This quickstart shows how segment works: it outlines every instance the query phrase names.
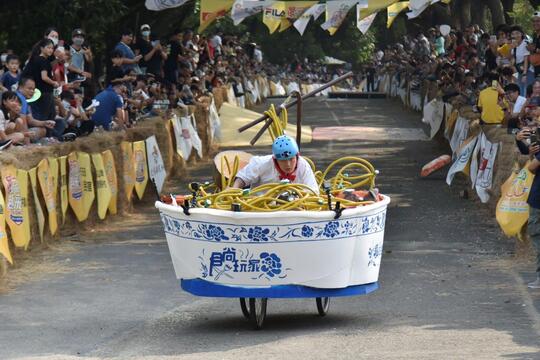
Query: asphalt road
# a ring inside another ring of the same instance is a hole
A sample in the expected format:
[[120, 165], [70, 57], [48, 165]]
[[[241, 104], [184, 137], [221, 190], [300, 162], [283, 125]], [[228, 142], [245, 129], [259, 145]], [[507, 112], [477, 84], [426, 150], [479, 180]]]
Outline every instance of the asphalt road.
[[[122, 358], [131, 357], [197, 359], [435, 359], [540, 359], [540, 291], [528, 291], [525, 284], [533, 277], [533, 266], [528, 259], [515, 259], [513, 241], [501, 237], [495, 221], [481, 204], [459, 198], [457, 190], [446, 187], [443, 174], [437, 174], [427, 181], [418, 177], [422, 164], [444, 153], [445, 149], [421, 136], [401, 140], [399, 133], [414, 134], [421, 126], [420, 115], [402, 109], [398, 102], [387, 100], [318, 100], [305, 105], [305, 123], [314, 126], [362, 126], [381, 129], [373, 139], [338, 141], [316, 141], [301, 150], [321, 167], [344, 155], [362, 156], [372, 161], [381, 173], [377, 181], [382, 192], [393, 198], [388, 212], [379, 290], [367, 296], [332, 299], [329, 316], [318, 318], [314, 300], [270, 300], [265, 330], [257, 332], [242, 318], [237, 299], [198, 298], [179, 291], [158, 215], [150, 205], [122, 221], [113, 221], [81, 236], [69, 238], [24, 262], [22, 267], [11, 272], [0, 298], [0, 359], [39, 358]], [[200, 180], [210, 174], [209, 165], [201, 164], [191, 174]], [[258, 154], [268, 149], [255, 149]]]

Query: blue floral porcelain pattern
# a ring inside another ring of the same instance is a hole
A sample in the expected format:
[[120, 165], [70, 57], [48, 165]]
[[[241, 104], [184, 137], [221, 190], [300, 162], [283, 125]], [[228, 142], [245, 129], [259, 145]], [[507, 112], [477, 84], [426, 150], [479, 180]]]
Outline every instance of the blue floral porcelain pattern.
[[377, 261], [382, 255], [382, 245], [378, 244], [374, 245], [376, 246], [370, 248], [368, 252], [369, 261], [368, 263], [368, 267], [371, 266], [376, 267], [377, 265]]
[[247, 243], [258, 242], [298, 241], [313, 240], [328, 240], [345, 238], [353, 236], [367, 235], [384, 231], [386, 210], [373, 215], [328, 221], [309, 222], [289, 225], [265, 225], [239, 226], [234, 224], [220, 223], [212, 223], [195, 220], [180, 220], [162, 213], [161, 218], [164, 225], [165, 232], [187, 239], [217, 242], [243, 242]]

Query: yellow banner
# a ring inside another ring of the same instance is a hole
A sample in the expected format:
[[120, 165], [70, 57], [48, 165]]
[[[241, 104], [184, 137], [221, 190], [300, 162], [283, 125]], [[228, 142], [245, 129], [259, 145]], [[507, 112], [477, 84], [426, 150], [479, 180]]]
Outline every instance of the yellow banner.
[[102, 153], [106, 178], [108, 183], [111, 194], [111, 197], [108, 208], [110, 213], [114, 215], [117, 214], [118, 184], [115, 165], [113, 153], [109, 150], [107, 150]]
[[79, 151], [78, 156], [82, 185], [83, 194], [83, 198], [84, 220], [87, 218], [95, 198], [95, 193], [93, 181], [90, 155], [88, 153], [80, 152]]
[[380, 11], [397, 2], [399, 0], [369, 0], [368, 3], [368, 8], [364, 8], [358, 7], [357, 10], [359, 13], [358, 20], [362, 20], [372, 14]]
[[231, 8], [235, 0], [201, 0], [200, 7], [200, 20], [199, 33], [202, 32], [215, 20], [226, 15], [226, 14]]
[[92, 162], [96, 171], [96, 184], [98, 215], [101, 220], [105, 219], [107, 212], [111, 199], [111, 191], [109, 185], [108, 180], [105, 173], [105, 169], [102, 155], [98, 153], [99, 154], [91, 154]]
[[4, 256], [10, 264], [13, 264], [13, 260], [11, 254], [8, 242], [8, 238], [6, 230], [5, 211], [5, 203], [3, 195], [0, 190], [0, 254]]
[[67, 156], [61, 156], [58, 160], [60, 164], [60, 195], [61, 203], [62, 221], [63, 225], [65, 223], [66, 215], [69, 203], [69, 198], [67, 182]]
[[[37, 168], [31, 168], [28, 172], [30, 179], [31, 186], [34, 200], [34, 204], [36, 211], [36, 216], [38, 223], [40, 241], [43, 242], [43, 238], [45, 225], [45, 218], [42, 206], [38, 196], [37, 187]], [[47, 161], [46, 159], [43, 160]]]
[[277, 1], [271, 5], [264, 8], [263, 11], [263, 22], [268, 28], [271, 34], [275, 32], [280, 26], [283, 20], [287, 21], [286, 16], [286, 5], [284, 1]]
[[22, 247], [27, 250], [30, 240], [30, 229], [28, 207], [28, 176], [27, 171], [21, 170], [17, 170], [14, 165], [5, 165], [1, 167], [2, 180], [7, 198], [5, 210], [6, 221], [11, 231], [12, 239], [16, 247]]
[[146, 156], [146, 152], [145, 141], [138, 141], [133, 143], [133, 159], [135, 171], [135, 190], [137, 194], [139, 199], [143, 198], [145, 190], [148, 180], [148, 173]]
[[404, 1], [402, 2], [398, 2], [391, 5], [387, 8], [388, 17], [387, 20], [387, 28], [390, 28], [393, 22], [402, 11], [408, 8], [409, 4], [409, 1]]
[[76, 152], [71, 152], [67, 158], [69, 170], [68, 192], [69, 196], [69, 203], [79, 222], [86, 220], [84, 208], [83, 195], [83, 189], [79, 159]]
[[37, 167], [37, 176], [43, 196], [48, 214], [49, 227], [51, 235], [55, 235], [57, 231], [58, 225], [56, 208], [57, 204], [58, 169], [58, 161], [54, 158], [50, 158], [41, 160]]
[[130, 202], [135, 184], [135, 171], [134, 164], [132, 143], [128, 142], [122, 142], [121, 147], [123, 162], [123, 174], [125, 195], [128, 202]]

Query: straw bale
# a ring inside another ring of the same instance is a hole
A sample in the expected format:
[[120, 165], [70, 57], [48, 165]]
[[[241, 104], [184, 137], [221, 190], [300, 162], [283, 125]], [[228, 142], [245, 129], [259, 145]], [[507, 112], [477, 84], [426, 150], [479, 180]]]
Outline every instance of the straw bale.
[[220, 88], [214, 88], [212, 91], [213, 96], [217, 109], [221, 108], [221, 107], [227, 96], [227, 94], [223, 87], [218, 87]]

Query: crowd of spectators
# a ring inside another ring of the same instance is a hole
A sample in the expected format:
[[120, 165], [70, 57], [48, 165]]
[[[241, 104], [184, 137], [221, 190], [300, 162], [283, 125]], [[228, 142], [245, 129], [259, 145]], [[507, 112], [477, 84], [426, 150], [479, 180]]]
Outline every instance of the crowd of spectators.
[[[535, 11], [531, 18], [533, 33], [527, 33], [518, 25], [512, 26], [504, 25], [498, 26], [493, 34], [484, 31], [475, 25], [468, 26], [462, 31], [452, 30], [445, 26], [430, 29], [426, 34], [420, 33], [414, 38], [407, 36], [399, 43], [379, 51], [375, 54], [373, 64], [380, 75], [387, 73], [396, 74], [398, 83], [411, 83], [411, 92], [420, 91], [420, 84], [433, 83], [445, 102], [471, 107], [479, 119], [483, 132], [490, 141], [497, 142], [504, 136], [515, 136], [517, 146], [522, 155], [529, 155], [530, 159], [528, 170], [536, 174], [540, 167], [540, 13]], [[531, 288], [540, 288], [540, 176], [535, 176], [529, 191], [528, 200], [529, 208], [528, 233], [537, 252], [536, 265], [537, 279], [527, 285]]]

